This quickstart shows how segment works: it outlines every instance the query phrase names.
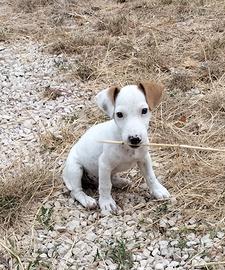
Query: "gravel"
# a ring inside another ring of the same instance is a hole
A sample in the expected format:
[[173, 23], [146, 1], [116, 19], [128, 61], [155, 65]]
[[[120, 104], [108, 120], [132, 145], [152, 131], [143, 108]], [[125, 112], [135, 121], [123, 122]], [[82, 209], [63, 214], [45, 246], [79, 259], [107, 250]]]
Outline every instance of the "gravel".
[[[155, 217], [145, 214], [147, 204], [143, 195], [148, 192], [143, 187], [142, 192], [123, 191], [113, 194], [123, 207], [117, 215], [101, 217], [98, 210], [90, 211], [84, 209], [68, 195], [65, 189], [55, 192], [51, 199], [42, 206], [46, 209], [52, 209], [50, 226], [36, 225], [32, 231], [28, 229], [20, 235], [10, 235], [9, 238], [17, 241], [16, 247], [19, 252], [22, 263], [26, 266], [35, 264], [45, 269], [73, 269], [153, 269], [157, 270], [188, 269], [203, 267], [205, 263], [218, 262], [215, 269], [225, 269], [219, 262], [224, 261], [225, 254], [224, 241], [224, 231], [216, 229], [212, 231], [203, 230], [198, 232], [198, 221], [192, 219], [185, 221], [179, 213], [170, 216], [160, 215], [155, 223]], [[85, 100], [89, 99], [91, 92], [82, 93], [80, 90], [82, 86], [65, 79], [65, 75], [60, 71], [56, 63], [67, 62], [71, 61], [64, 56], [45, 55], [40, 45], [27, 41], [11, 44], [2, 44], [0, 52], [0, 88], [1, 92], [0, 101], [0, 131], [1, 157], [0, 170], [4, 169], [23, 156], [23, 163], [34, 164], [38, 156], [43, 157], [40, 151], [39, 134], [47, 129], [57, 133], [59, 123], [63, 117], [69, 115], [85, 104]], [[48, 100], [43, 97], [43, 91], [48, 86], [65, 90], [65, 94], [53, 100]], [[5, 261], [12, 260], [16, 263], [3, 249], [0, 261], [0, 269], [7, 269]], [[175, 200], [172, 207], [176, 206]]]
[[[30, 152], [37, 154], [40, 152], [39, 141], [39, 134], [47, 130], [57, 133], [59, 120], [68, 115], [76, 109], [84, 105], [84, 101], [77, 89], [76, 83], [65, 80], [64, 76], [59, 74], [59, 69], [57, 64], [59, 61], [67, 63], [67, 60], [61, 56], [46, 56], [42, 51], [42, 47], [29, 41], [25, 42], [11, 45], [4, 44], [4, 50], [0, 50], [0, 88], [1, 92], [0, 101], [0, 115], [1, 113], [0, 124], [1, 160], [0, 169], [14, 162], [19, 158], [23, 157], [24, 162], [31, 162]], [[62, 91], [62, 95], [54, 100], [48, 99], [43, 97], [44, 90], [49, 86], [54, 89]]]

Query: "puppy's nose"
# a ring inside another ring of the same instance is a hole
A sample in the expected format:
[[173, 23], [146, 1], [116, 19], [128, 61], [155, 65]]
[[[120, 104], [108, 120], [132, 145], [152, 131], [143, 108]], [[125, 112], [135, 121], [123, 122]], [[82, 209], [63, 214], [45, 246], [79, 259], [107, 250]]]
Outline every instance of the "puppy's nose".
[[133, 145], [136, 145], [140, 143], [141, 142], [141, 138], [140, 137], [136, 135], [137, 136], [129, 136], [128, 138], [129, 142]]

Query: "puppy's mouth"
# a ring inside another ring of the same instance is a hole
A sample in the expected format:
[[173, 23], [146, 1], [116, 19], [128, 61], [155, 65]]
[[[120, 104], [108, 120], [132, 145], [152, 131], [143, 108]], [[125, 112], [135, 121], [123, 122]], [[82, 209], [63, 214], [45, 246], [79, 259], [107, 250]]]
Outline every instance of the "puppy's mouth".
[[140, 145], [133, 145], [129, 144], [130, 147], [136, 149], [134, 148], [138, 148], [142, 145], [138, 144]]

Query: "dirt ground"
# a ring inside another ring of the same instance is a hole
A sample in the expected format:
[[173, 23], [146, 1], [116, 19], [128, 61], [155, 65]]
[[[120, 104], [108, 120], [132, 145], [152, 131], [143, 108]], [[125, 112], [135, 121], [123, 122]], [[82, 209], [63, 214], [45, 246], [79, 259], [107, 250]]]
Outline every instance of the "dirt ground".
[[[211, 269], [225, 269], [225, 184], [225, 153], [221, 151], [202, 151], [186, 149], [155, 147], [151, 149], [156, 174], [172, 194], [172, 199], [168, 201], [155, 201], [150, 195], [140, 174], [134, 168], [125, 174], [133, 183], [130, 189], [112, 192], [121, 208], [117, 216], [101, 217], [99, 210], [87, 211], [71, 199], [61, 180], [62, 165], [71, 146], [90, 126], [106, 119], [94, 103], [93, 98], [98, 91], [112, 85], [120, 86], [148, 79], [159, 81], [165, 85], [165, 92], [161, 103], [155, 111], [151, 124], [150, 141], [158, 143], [185, 144], [224, 149], [225, 129], [225, 1], [209, 0], [148, 0], [98, 0], [94, 1], [60, 0], [0, 0], [0, 145], [0, 228], [2, 236], [0, 240], [0, 269]], [[91, 191], [97, 199], [97, 191]]]

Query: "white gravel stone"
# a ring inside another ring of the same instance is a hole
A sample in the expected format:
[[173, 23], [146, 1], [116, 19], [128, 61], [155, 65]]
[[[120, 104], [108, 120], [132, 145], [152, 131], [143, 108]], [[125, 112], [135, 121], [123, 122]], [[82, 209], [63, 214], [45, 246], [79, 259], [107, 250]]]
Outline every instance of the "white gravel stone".
[[184, 261], [188, 259], [189, 257], [189, 255], [188, 254], [184, 254], [182, 257], [182, 258]]
[[187, 241], [186, 245], [189, 247], [190, 247], [197, 244], [196, 241]]
[[47, 254], [45, 253], [43, 253], [39, 255], [41, 259], [46, 259], [47, 258]]
[[145, 248], [143, 251], [143, 255], [146, 257], [149, 257], [150, 255], [150, 251], [149, 250]]
[[53, 249], [55, 245], [52, 243], [48, 243], [47, 245], [47, 249]]
[[213, 242], [212, 239], [211, 239], [209, 234], [206, 235], [201, 238], [201, 242], [205, 247], [209, 247], [213, 246]]
[[158, 248], [154, 248], [156, 249], [153, 249], [152, 254], [153, 257], [160, 253], [159, 249]]
[[224, 237], [224, 232], [217, 232], [217, 236], [220, 240], [221, 239]]
[[153, 256], [149, 256], [147, 259], [148, 265], [150, 265], [154, 262], [155, 258]]
[[160, 240], [162, 241], [158, 241], [160, 242], [158, 243], [161, 249], [162, 248], [166, 248], [168, 246], [169, 242], [165, 240]]
[[190, 240], [195, 240], [196, 238], [196, 237], [195, 233], [191, 233], [187, 235], [186, 238], [186, 239], [192, 241]]
[[54, 239], [58, 236], [58, 235], [57, 231], [49, 231], [49, 233], [48, 233], [51, 238]]
[[49, 249], [47, 253], [48, 257], [51, 258], [53, 256], [54, 250], [55, 249]]
[[68, 223], [67, 222], [67, 227], [70, 231], [74, 231], [77, 227], [78, 229], [80, 225], [80, 221], [78, 220], [73, 220]]
[[86, 236], [86, 239], [90, 241], [94, 242], [97, 237], [97, 235], [93, 232], [88, 232]]
[[168, 253], [168, 248], [160, 248], [160, 253], [162, 256], [166, 256]]
[[157, 270], [164, 270], [165, 269], [165, 265], [162, 263], [157, 263], [154, 265], [154, 269]]
[[167, 220], [165, 219], [161, 219], [159, 225], [160, 227], [165, 228], [167, 227]]
[[170, 242], [170, 245], [173, 246], [177, 246], [179, 242], [177, 241], [179, 240], [174, 240]]
[[175, 267], [174, 268], [178, 266], [179, 264], [179, 262], [175, 261], [173, 261], [169, 263], [170, 268], [171, 267]]
[[57, 251], [59, 255], [63, 255], [64, 256], [65, 255], [69, 248], [67, 245], [60, 245], [57, 247]]
[[124, 237], [127, 238], [132, 238], [134, 235], [134, 231], [130, 230], [129, 229], [126, 233], [125, 231]]

